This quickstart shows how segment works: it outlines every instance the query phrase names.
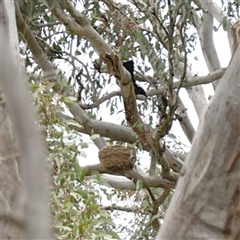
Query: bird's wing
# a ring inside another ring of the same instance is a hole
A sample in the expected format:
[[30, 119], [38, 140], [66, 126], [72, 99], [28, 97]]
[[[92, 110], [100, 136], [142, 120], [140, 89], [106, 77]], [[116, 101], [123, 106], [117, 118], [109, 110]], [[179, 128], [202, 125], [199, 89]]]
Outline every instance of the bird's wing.
[[132, 81], [135, 82], [133, 74], [134, 72], [134, 64], [132, 60], [125, 62], [123, 62], [123, 66], [129, 71], [132, 77]]

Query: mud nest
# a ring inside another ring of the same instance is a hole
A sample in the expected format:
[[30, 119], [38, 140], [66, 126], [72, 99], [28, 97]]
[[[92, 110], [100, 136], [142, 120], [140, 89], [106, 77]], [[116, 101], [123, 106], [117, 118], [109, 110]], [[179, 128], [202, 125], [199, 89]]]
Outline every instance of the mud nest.
[[107, 146], [101, 149], [98, 154], [100, 162], [107, 168], [113, 170], [129, 170], [133, 168], [136, 158], [136, 150], [128, 145], [127, 147], [118, 145], [113, 145], [115, 146]]

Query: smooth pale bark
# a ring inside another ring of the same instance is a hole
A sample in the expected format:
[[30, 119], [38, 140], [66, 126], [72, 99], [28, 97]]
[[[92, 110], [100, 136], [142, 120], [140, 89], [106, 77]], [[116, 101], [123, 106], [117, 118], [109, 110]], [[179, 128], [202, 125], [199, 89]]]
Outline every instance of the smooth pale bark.
[[176, 111], [176, 112], [180, 117], [179, 122], [181, 126], [183, 131], [188, 139], [190, 143], [192, 143], [195, 133], [195, 131], [190, 120], [189, 116], [188, 116], [186, 108], [183, 103], [181, 99], [179, 97], [178, 103], [178, 107]]
[[[1, 86], [6, 98], [6, 106], [2, 106], [2, 110], [5, 115], [2, 119], [2, 136], [4, 136], [4, 144], [1, 149], [2, 159], [5, 179], [1, 179], [1, 199], [7, 207], [2, 207], [0, 217], [4, 223], [4, 227], [9, 226], [9, 231], [5, 234], [6, 229], [4, 229], [4, 235], [3, 239], [21, 239], [22, 237], [26, 239], [54, 239], [53, 233], [51, 229], [51, 225], [49, 203], [47, 187], [47, 176], [43, 142], [41, 138], [40, 131], [36, 123], [36, 117], [32, 108], [31, 102], [25, 80], [20, 70], [20, 66], [18, 46], [19, 45], [14, 10], [14, 1], [0, 1], [0, 56], [1, 60], [0, 79]], [[21, 227], [21, 234], [16, 232], [16, 227], [10, 228], [12, 226], [16, 226]], [[22, 212], [18, 216], [15, 209], [22, 208]], [[4, 117], [9, 119], [3, 125]], [[19, 148], [19, 157], [17, 154], [16, 146]], [[13, 204], [18, 206], [14, 209], [11, 205]], [[20, 169], [18, 176], [18, 165]], [[10, 195], [16, 199], [11, 199]], [[12, 125], [9, 123], [11, 118]], [[19, 187], [20, 183], [23, 188]], [[10, 135], [14, 133], [14, 137]], [[12, 145], [12, 148], [7, 144]], [[8, 184], [5, 183], [9, 180]]]
[[[105, 167], [103, 164], [99, 163], [100, 164], [89, 165], [84, 167], [86, 171], [85, 174], [87, 176], [91, 175], [93, 171], [97, 171], [101, 174], [108, 174], [113, 175], [124, 176], [132, 181], [136, 186], [137, 181], [141, 181], [142, 183], [142, 187], [145, 188], [153, 187], [168, 188], [174, 188], [175, 186], [175, 182], [164, 179], [160, 176], [149, 176], [143, 173], [143, 171], [139, 168], [137, 168], [137, 170], [130, 169], [132, 170], [118, 170], [113, 171]], [[114, 187], [117, 185], [114, 182], [114, 176], [111, 180], [111, 182], [107, 182]], [[122, 190], [124, 187], [124, 185], [121, 185]], [[118, 189], [120, 186], [120, 184], [118, 184]]]
[[[16, 137], [13, 131], [12, 123], [10, 118], [6, 104], [5, 97], [2, 91], [2, 84], [0, 84], [0, 154], [0, 216], [0, 233], [1, 239], [17, 239], [22, 238], [21, 228], [23, 225], [21, 219], [23, 212], [23, 198], [21, 194], [22, 190], [22, 187], [19, 170], [19, 155]], [[9, 31], [8, 41], [14, 51], [13, 51], [15, 59], [19, 60], [19, 56], [18, 41], [16, 41], [16, 37], [18, 40], [17, 31]], [[5, 16], [14, 15], [14, 11], [13, 2], [8, 1], [0, 4], [1, 21]], [[14, 29], [15, 19], [11, 19], [8, 23], [8, 29]], [[4, 56], [0, 53], [0, 72], [2, 73], [3, 69], [2, 60]], [[0, 28], [0, 35], [2, 39], [3, 28]], [[0, 47], [0, 52], [2, 52], [3, 44]]]
[[166, 214], [164, 222], [156, 239], [240, 239], [240, 138], [240, 49], [239, 47], [233, 59], [205, 113], [202, 117], [200, 125], [194, 139], [192, 149], [187, 158], [182, 177], [180, 179], [176, 191]]

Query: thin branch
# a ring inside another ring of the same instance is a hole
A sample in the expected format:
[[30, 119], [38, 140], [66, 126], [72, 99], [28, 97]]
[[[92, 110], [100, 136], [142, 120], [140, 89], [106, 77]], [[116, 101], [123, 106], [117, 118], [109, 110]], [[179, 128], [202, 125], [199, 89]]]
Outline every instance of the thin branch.
[[111, 206], [100, 207], [100, 209], [104, 210], [108, 210], [113, 211], [113, 210], [118, 211], [131, 212], [135, 212], [140, 209], [136, 207], [124, 207], [115, 205], [111, 205]]
[[104, 174], [109, 174], [121, 176], [124, 176], [131, 180], [136, 184], [139, 181], [143, 182], [142, 183], [143, 188], [157, 187], [166, 188], [175, 188], [175, 182], [164, 179], [162, 177], [156, 176], [151, 177], [149, 176], [144, 176], [140, 174], [133, 170], [125, 170], [113, 171], [104, 167], [101, 163], [98, 164], [90, 165], [82, 167], [86, 170], [86, 176], [90, 176], [92, 172], [92, 171], [96, 170], [97, 171], [101, 174], [106, 173]]
[[[166, 189], [162, 189], [162, 191], [160, 195], [157, 200], [153, 202], [153, 204], [151, 213], [152, 217], [156, 215], [159, 211], [159, 206], [163, 204], [163, 203], [169, 195], [170, 193], [170, 189], [164, 188]], [[160, 227], [160, 224], [158, 218], [152, 221], [152, 225], [156, 231], [158, 231]]]
[[[226, 68], [222, 68], [205, 76], [201, 77], [196, 77], [188, 78], [182, 83], [182, 87], [188, 88], [199, 85], [211, 83], [222, 78], [226, 70]], [[167, 88], [167, 86], [165, 85], [161, 87], [163, 88], [156, 89], [152, 89], [148, 91], [147, 90], [147, 95], [150, 96], [158, 95], [159, 94], [164, 93], [164, 92]], [[173, 83], [173, 87], [174, 89], [178, 87], [180, 83], [180, 81]]]
[[183, 16], [181, 16], [180, 24], [179, 28], [181, 43], [184, 50], [184, 54], [183, 69], [182, 73], [180, 77], [180, 81], [176, 91], [176, 97], [174, 105], [176, 106], [178, 101], [180, 88], [181, 88], [185, 79], [187, 70], [187, 55], [185, 39], [184, 33], [185, 35], [184, 27], [187, 16], [185, 11], [183, 11]]
[[27, 43], [28, 46], [33, 54], [33, 56], [37, 64], [43, 69], [45, 76], [47, 80], [53, 82], [57, 82], [57, 77], [56, 72], [52, 65], [45, 55], [42, 50], [31, 31], [31, 30], [27, 24], [26, 24], [22, 15], [19, 8], [18, 1], [15, 1], [15, 7], [17, 26], [18, 30]]
[[[206, 84], [211, 83], [222, 78], [226, 71], [226, 68], [221, 68], [216, 71], [212, 72], [205, 76], [199, 77], [195, 77], [189, 78], [184, 81], [182, 85], [182, 87], [186, 87], [187, 88], [198, 85]], [[176, 88], [179, 84], [181, 82], [175, 82], [174, 84], [174, 88]]]
[[93, 102], [95, 103], [89, 104], [84, 104], [80, 102], [79, 103], [80, 106], [84, 109], [90, 109], [99, 107], [102, 103], [112, 98], [113, 97], [118, 96], [122, 96], [121, 92], [119, 91], [114, 91], [105, 95], [99, 99], [95, 101]]
[[156, 201], [157, 206], [159, 206], [163, 204], [163, 203], [169, 195], [170, 193], [170, 189], [166, 189], [168, 188], [164, 189], [163, 190], [162, 192]]
[[102, 179], [106, 182], [112, 187], [121, 190], [128, 190], [135, 191], [136, 189], [136, 187], [134, 183], [130, 180], [124, 177], [115, 176], [107, 174], [102, 174]]
[[29, 23], [33, 26], [32, 29], [35, 30], [36, 30], [40, 28], [46, 27], [50, 27], [55, 26], [60, 24], [62, 23], [56, 22], [44, 24], [38, 24], [40, 25], [36, 24], [35, 24], [32, 22]]

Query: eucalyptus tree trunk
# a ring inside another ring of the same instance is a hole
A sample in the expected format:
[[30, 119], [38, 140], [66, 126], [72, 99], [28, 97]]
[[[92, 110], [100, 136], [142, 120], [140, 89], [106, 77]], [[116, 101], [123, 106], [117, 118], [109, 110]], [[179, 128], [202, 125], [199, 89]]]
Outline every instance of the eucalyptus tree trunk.
[[191, 152], [188, 156], [174, 195], [166, 214], [164, 222], [158, 234], [156, 239], [240, 239], [240, 144], [240, 61], [240, 48], [239, 46], [230, 64], [217, 89], [215, 94], [202, 118], [199, 128], [195, 136]]
[[1, 145], [0, 152], [1, 156], [0, 161], [1, 166], [0, 181], [1, 198], [0, 203], [0, 221], [0, 233], [1, 239], [19, 239], [22, 235], [19, 227], [21, 227], [21, 222], [18, 217], [23, 214], [23, 203], [21, 197], [21, 181], [19, 177], [19, 157], [15, 135], [13, 131], [12, 124], [7, 111], [6, 104], [4, 100], [3, 94], [1, 92], [0, 101], [1, 99], [0, 108], [0, 122], [1, 120], [0, 133]]
[[19, 44], [16, 26], [14, 1], [5, 0], [0, 2], [0, 64], [0, 83], [1, 88], [0, 103], [0, 113], [1, 125], [0, 129], [1, 149], [1, 155], [0, 162], [1, 166], [0, 177], [1, 194], [0, 197], [0, 217], [1, 223], [0, 233], [1, 239], [53, 239], [53, 235], [51, 229], [50, 213], [48, 205], [47, 184], [46, 180], [47, 176], [45, 166], [44, 148], [36, 122], [24, 76], [20, 69], [19, 50], [18, 46]]

